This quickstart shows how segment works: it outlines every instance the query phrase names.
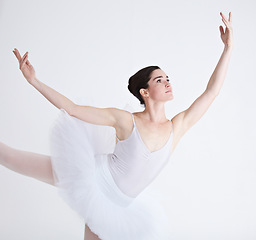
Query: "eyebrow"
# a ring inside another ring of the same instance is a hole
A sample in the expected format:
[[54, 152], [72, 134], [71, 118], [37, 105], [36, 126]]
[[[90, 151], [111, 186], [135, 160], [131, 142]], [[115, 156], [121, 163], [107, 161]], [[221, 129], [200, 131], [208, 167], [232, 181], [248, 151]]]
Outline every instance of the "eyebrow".
[[[163, 78], [163, 76], [158, 76], [154, 78], [153, 81], [158, 78]], [[166, 76], [167, 79], [170, 79], [168, 78], [170, 77]]]

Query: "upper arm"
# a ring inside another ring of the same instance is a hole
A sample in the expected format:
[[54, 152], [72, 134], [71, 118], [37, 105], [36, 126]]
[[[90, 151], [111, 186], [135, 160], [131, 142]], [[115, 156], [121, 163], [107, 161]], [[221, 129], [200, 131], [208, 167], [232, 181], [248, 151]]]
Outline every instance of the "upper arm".
[[198, 97], [191, 105], [189, 108], [175, 116], [172, 121], [173, 121], [174, 132], [176, 136], [176, 140], [178, 143], [178, 141], [195, 123], [202, 117], [216, 97], [217, 95], [209, 90], [207, 88], [203, 93], [203, 94]]
[[192, 104], [189, 108], [184, 111], [183, 122], [183, 127], [184, 125], [185, 130], [187, 130], [193, 126], [205, 113], [216, 97], [217, 95], [213, 92], [210, 90], [206, 89], [203, 93], [203, 94], [198, 97]]
[[119, 119], [122, 112], [122, 110], [115, 108], [100, 108], [89, 106], [74, 105], [70, 115], [75, 117], [86, 122], [97, 125], [101, 125], [110, 126], [114, 127]]

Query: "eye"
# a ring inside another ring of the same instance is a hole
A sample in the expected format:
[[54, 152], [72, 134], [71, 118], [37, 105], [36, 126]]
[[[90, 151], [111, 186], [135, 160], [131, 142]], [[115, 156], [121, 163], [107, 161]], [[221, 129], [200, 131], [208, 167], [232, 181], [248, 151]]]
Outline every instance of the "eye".
[[[160, 79], [155, 82], [157, 82], [161, 81], [161, 79]], [[169, 81], [171, 80], [167, 79], [168, 82], [171, 82]]]

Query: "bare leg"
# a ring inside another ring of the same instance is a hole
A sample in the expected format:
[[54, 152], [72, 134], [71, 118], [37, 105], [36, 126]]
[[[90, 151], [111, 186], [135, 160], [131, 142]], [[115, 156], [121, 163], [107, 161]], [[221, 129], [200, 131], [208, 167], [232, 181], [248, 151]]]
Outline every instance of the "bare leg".
[[54, 185], [54, 177], [53, 177], [51, 161], [50, 156], [38, 154], [36, 153], [18, 150], [10, 147], [0, 142], [0, 164], [4, 166], [9, 169], [21, 174], [28, 176], [47, 183], [53, 185]]
[[[0, 142], [0, 165], [2, 165], [9, 169], [26, 176], [32, 177], [38, 180], [45, 182], [49, 184], [54, 185], [54, 177], [53, 177], [51, 161], [50, 156], [35, 153], [31, 152], [23, 151], [12, 148]], [[87, 225], [85, 225], [85, 229], [84, 240], [101, 240], [97, 235], [93, 233]]]
[[97, 235], [93, 233], [87, 225], [85, 225], [85, 229], [84, 240], [101, 240]]

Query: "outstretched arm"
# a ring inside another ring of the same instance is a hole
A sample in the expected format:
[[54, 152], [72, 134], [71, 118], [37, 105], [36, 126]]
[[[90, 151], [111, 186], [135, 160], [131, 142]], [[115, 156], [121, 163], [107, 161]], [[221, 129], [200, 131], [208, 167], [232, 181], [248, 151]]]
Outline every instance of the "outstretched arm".
[[36, 78], [35, 71], [28, 59], [28, 52], [26, 52], [22, 58], [19, 52], [16, 48], [13, 51], [19, 62], [19, 67], [27, 81], [34, 87], [48, 100], [59, 109], [63, 109], [68, 113], [70, 114], [72, 109], [75, 105], [72, 101], [53, 89], [40, 81]]
[[19, 62], [20, 68], [24, 76], [29, 83], [34, 87], [48, 100], [55, 106], [60, 109], [64, 109], [68, 114], [86, 122], [98, 125], [104, 125], [113, 127], [119, 123], [118, 119], [120, 119], [124, 111], [120, 110], [116, 108], [98, 108], [90, 106], [81, 106], [74, 103], [69, 99], [55, 90], [40, 81], [36, 78], [35, 71], [28, 59], [28, 52], [25, 53], [23, 57], [21, 57], [19, 51], [16, 49], [13, 51]]
[[216, 97], [219, 93], [224, 81], [226, 74], [231, 54], [233, 47], [233, 33], [231, 25], [232, 21], [231, 11], [229, 14], [229, 20], [221, 13], [220, 14], [224, 23], [226, 27], [224, 32], [223, 26], [220, 26], [220, 30], [221, 38], [225, 46], [221, 56], [215, 69], [211, 76], [205, 91], [204, 90], [203, 94], [196, 99], [189, 108], [175, 116], [173, 119], [174, 124], [176, 122], [176, 126], [178, 138], [184, 135], [188, 129], [192, 127], [203, 115], [207, 110]]

